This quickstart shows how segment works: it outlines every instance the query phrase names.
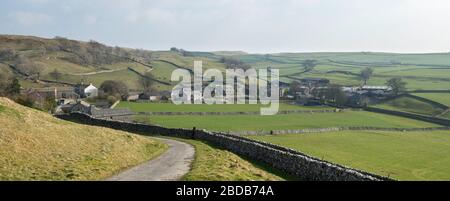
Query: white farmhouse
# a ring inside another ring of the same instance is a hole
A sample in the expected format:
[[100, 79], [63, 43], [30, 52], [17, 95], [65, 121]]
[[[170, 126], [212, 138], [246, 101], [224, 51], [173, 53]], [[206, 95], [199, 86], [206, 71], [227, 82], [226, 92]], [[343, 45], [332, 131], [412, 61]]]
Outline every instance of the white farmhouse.
[[84, 93], [87, 98], [94, 98], [98, 96], [98, 90], [94, 85], [93, 87], [92, 82], [89, 86], [84, 89]]

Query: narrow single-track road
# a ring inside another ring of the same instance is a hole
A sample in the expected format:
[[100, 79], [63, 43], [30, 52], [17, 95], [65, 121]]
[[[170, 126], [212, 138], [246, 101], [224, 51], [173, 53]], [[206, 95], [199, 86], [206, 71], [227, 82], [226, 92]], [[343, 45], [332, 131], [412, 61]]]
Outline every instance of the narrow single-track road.
[[105, 179], [108, 181], [175, 181], [181, 179], [185, 174], [189, 172], [191, 164], [194, 158], [195, 151], [192, 145], [182, 142], [174, 140], [161, 138], [156, 138], [159, 140], [169, 145], [169, 149], [164, 153], [158, 157], [154, 159], [132, 168], [125, 171], [115, 176]]

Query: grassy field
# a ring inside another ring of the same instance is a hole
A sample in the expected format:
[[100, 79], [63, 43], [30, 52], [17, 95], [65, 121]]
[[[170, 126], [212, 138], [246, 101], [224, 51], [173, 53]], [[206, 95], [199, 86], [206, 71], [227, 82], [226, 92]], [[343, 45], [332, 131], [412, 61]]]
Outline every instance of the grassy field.
[[194, 146], [196, 151], [196, 155], [190, 172], [182, 178], [183, 180], [190, 181], [275, 181], [289, 179], [291, 178], [271, 169], [259, 164], [251, 162], [243, 158], [228, 151], [202, 141], [192, 140], [182, 140]]
[[105, 128], [81, 125], [57, 119], [48, 114], [32, 109], [21, 106], [5, 98], [0, 98], [0, 180], [99, 180], [113, 175], [127, 168], [134, 166], [151, 159], [162, 153], [167, 149], [166, 145], [152, 139], [128, 133]]
[[292, 148], [313, 156], [347, 166], [375, 173], [381, 175], [401, 180], [450, 180], [450, 146], [450, 131], [418, 132], [411, 132], [407, 133], [399, 132], [351, 132], [343, 131], [318, 134], [302, 135], [258, 136], [248, 136], [251, 138], [276, 144]]
[[357, 126], [389, 127], [404, 128], [438, 127], [437, 125], [405, 118], [361, 111], [355, 112], [326, 113], [300, 114], [278, 115], [271, 116], [249, 115], [225, 115], [219, 116], [215, 115], [201, 116], [139, 116], [137, 119], [141, 121], [173, 128], [186, 128], [190, 129], [194, 127], [214, 131], [261, 131], [298, 129], [313, 128], [325, 128], [334, 127]]
[[417, 100], [413, 98], [405, 97], [401, 97], [396, 99], [385, 102], [381, 104], [375, 105], [375, 107], [381, 108], [383, 109], [401, 111], [420, 114], [433, 116], [442, 113], [444, 110], [431, 104]]
[[450, 106], [450, 93], [416, 93], [414, 95], [429, 99], [440, 103], [445, 105]]
[[[125, 102], [120, 102], [117, 108], [128, 108], [135, 112], [245, 112], [260, 111], [260, 107], [268, 107], [268, 105], [264, 105], [260, 104], [254, 105], [247, 104], [239, 105], [235, 104], [229, 105], [225, 104], [219, 105], [210, 105], [204, 104], [196, 105], [198, 104], [185, 105], [176, 105], [172, 103], [147, 103]], [[302, 110], [331, 110], [334, 108], [324, 106], [310, 107], [288, 104], [284, 103], [280, 103], [279, 111]]]

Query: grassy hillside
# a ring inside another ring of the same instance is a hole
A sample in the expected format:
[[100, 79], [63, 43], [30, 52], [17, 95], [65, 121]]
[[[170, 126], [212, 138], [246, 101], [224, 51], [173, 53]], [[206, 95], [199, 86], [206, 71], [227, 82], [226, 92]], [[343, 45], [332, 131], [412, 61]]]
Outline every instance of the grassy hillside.
[[313, 156], [347, 166], [402, 180], [450, 180], [450, 158], [448, 157], [450, 153], [450, 131], [416, 132], [385, 132], [365, 131], [355, 132], [343, 131], [318, 134], [294, 135], [264, 136], [248, 136], [251, 138], [276, 144], [292, 148]]
[[154, 140], [128, 133], [104, 128], [80, 125], [57, 119], [48, 114], [21, 106], [5, 98], [0, 98], [0, 180], [96, 180], [108, 177], [126, 168], [131, 167], [155, 157], [163, 152], [167, 146]]
[[[217, 60], [204, 57], [182, 56], [179, 52], [165, 51], [157, 52], [124, 48], [110, 47], [92, 41], [88, 42], [77, 41], [61, 38], [50, 39], [28, 36], [0, 35], [0, 49], [14, 51], [14, 56], [10, 58], [0, 58], [0, 61], [14, 66], [18, 66], [24, 58], [40, 72], [40, 78], [47, 80], [56, 80], [50, 76], [50, 73], [56, 69], [63, 74], [58, 81], [76, 84], [82, 82], [89, 83], [93, 83], [98, 86], [105, 80], [123, 80], [130, 89], [138, 90], [142, 88], [138, 83], [140, 76], [127, 69], [130, 68], [143, 74], [151, 70], [156, 79], [167, 82], [170, 81], [171, 72], [179, 67], [188, 68], [192, 68], [194, 60], [202, 60], [205, 68], [210, 68], [225, 69], [224, 65]], [[42, 87], [39, 84], [27, 81], [27, 77], [17, 72], [8, 72], [9, 75], [18, 77], [23, 85], [27, 87]], [[154, 88], [162, 90], [168, 90], [172, 87], [156, 83]], [[1, 64], [0, 69], [1, 74], [5, 70], [11, 70], [8, 66]], [[28, 73], [29, 69], [20, 70], [20, 72]], [[56, 85], [48, 82], [48, 86]]]
[[450, 93], [416, 93], [418, 94], [414, 94], [414, 95], [429, 99], [440, 103], [450, 107]]
[[428, 115], [432, 116], [437, 115], [443, 112], [444, 110], [431, 104], [417, 100], [413, 98], [405, 97], [402, 97], [382, 103], [374, 106], [380, 108], [384, 109], [401, 111], [420, 114], [424, 115]]
[[[82, 79], [86, 82], [99, 83], [109, 77], [115, 80], [118, 76], [122, 78], [130, 88], [135, 89], [141, 88], [136, 83], [140, 76], [132, 75], [127, 70], [102, 73], [95, 76], [82, 76], [73, 74], [93, 73], [105, 70], [125, 69], [129, 67], [140, 72], [151, 71], [158, 80], [169, 82], [171, 72], [178, 68], [192, 68], [194, 60], [202, 60], [205, 69], [214, 68], [223, 70], [227, 67], [221, 61], [222, 56], [239, 60], [257, 69], [264, 69], [269, 66], [280, 69], [281, 80], [287, 82], [306, 77], [317, 77], [330, 79], [332, 83], [343, 85], [357, 85], [362, 84], [357, 75], [364, 67], [373, 67], [375, 73], [369, 81], [370, 85], [384, 85], [387, 79], [400, 76], [408, 83], [407, 88], [411, 90], [420, 89], [450, 89], [450, 54], [446, 53], [426, 54], [404, 54], [361, 52], [335, 53], [291, 53], [269, 54], [247, 54], [239, 51], [221, 52], [190, 52], [186, 55], [176, 51], [155, 51], [137, 50], [126, 48], [114, 48], [97, 44], [97, 43], [66, 40], [59, 38], [52, 39], [24, 36], [10, 36], [0, 35], [0, 49], [10, 48], [14, 50], [17, 56], [25, 57], [42, 67], [42, 78], [51, 79], [48, 73], [56, 69], [65, 74], [61, 81], [80, 83]], [[302, 64], [306, 60], [316, 60], [317, 66], [311, 71], [304, 73], [304, 68]], [[172, 87], [156, 84], [157, 88], [164, 90], [170, 89]], [[23, 77], [21, 81], [27, 86], [36, 86], [26, 81]], [[9, 60], [0, 58], [2, 62], [13, 62]], [[140, 62], [132, 62], [131, 59]]]

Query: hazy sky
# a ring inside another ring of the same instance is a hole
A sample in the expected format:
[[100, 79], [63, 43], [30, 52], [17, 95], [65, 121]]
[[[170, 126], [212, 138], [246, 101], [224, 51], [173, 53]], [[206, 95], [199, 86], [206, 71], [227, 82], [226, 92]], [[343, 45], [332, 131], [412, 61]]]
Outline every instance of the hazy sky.
[[206, 51], [215, 50], [238, 50], [261, 53], [284, 52], [351, 51], [418, 52], [450, 52], [450, 1], [446, 0], [0, 0], [0, 34], [10, 34], [33, 35], [48, 37], [60, 36], [83, 40], [93, 39], [106, 44], [155, 50], [166, 50], [173, 46], [190, 50]]

